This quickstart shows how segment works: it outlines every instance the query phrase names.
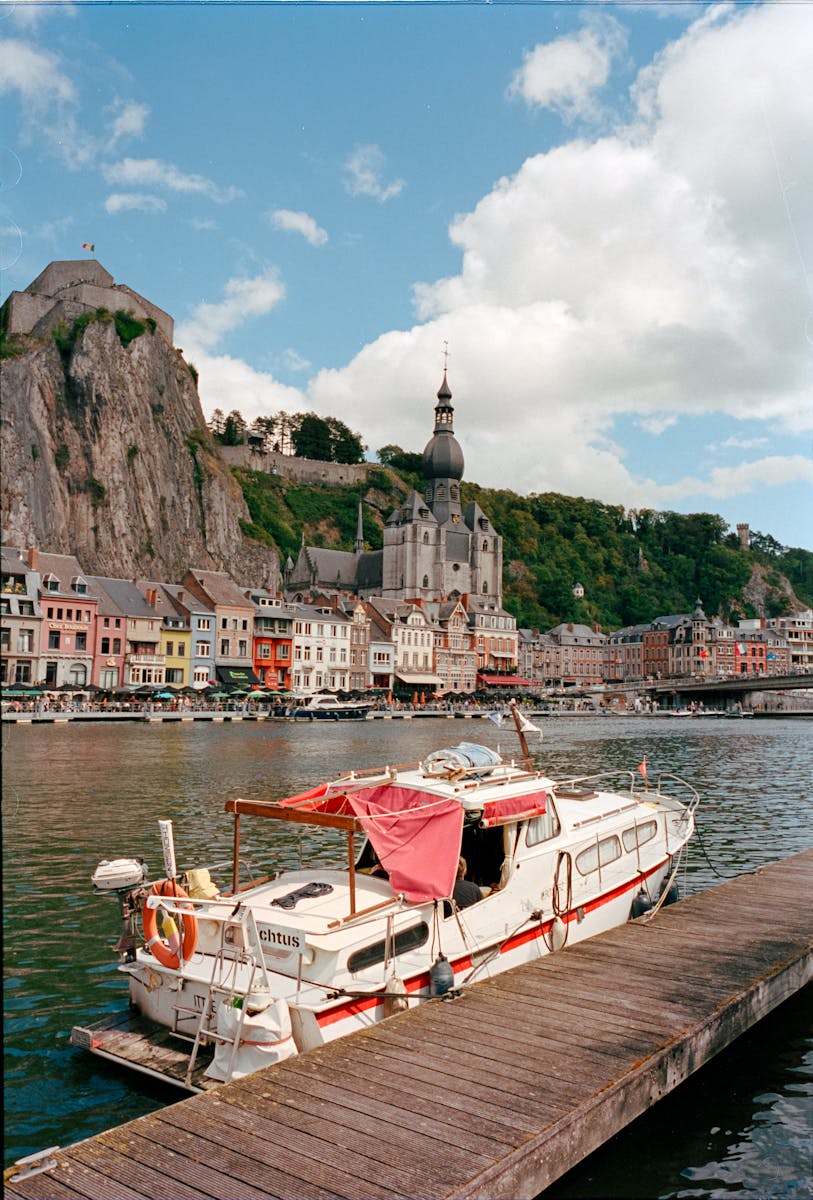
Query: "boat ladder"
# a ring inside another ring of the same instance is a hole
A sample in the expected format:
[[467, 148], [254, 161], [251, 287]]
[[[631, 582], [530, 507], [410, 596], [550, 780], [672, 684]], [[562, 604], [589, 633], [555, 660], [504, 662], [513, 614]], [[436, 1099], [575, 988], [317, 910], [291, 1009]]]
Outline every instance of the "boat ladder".
[[[236, 914], [221, 918], [224, 922], [220, 937], [220, 945], [214, 957], [212, 971], [194, 1039], [185, 1078], [185, 1085], [192, 1088], [192, 1078], [201, 1044], [212, 1042], [231, 1044], [232, 1048], [225, 1081], [230, 1079], [241, 1038], [246, 1014], [246, 1000], [258, 984], [270, 991], [268, 975], [261, 949], [256, 952], [247, 946], [260, 947], [254, 915], [251, 909], [240, 909]], [[229, 1001], [240, 1011], [233, 1037], [216, 1030], [218, 1006], [223, 1001]], [[231, 930], [238, 926], [242, 932], [241, 945], [225, 943], [226, 919]]]

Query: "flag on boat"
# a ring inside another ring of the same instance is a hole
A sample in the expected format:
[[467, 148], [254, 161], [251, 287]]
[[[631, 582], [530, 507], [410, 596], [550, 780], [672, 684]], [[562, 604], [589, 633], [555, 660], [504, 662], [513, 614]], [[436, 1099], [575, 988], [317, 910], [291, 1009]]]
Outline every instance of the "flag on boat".
[[532, 722], [521, 713], [517, 711], [517, 715], [519, 722], [519, 726], [520, 732], [537, 732], [542, 733], [541, 728]]
[[502, 726], [503, 722], [503, 716], [502, 712], [497, 711], [493, 711], [486, 714], [487, 718], [498, 726]]
[[648, 783], [647, 762], [646, 755], [644, 755], [641, 762], [638, 765], [637, 769], [641, 775], [645, 783]]
[[82, 249], [87, 250], [93, 252], [95, 251], [95, 244], [89, 243], [82, 243]]

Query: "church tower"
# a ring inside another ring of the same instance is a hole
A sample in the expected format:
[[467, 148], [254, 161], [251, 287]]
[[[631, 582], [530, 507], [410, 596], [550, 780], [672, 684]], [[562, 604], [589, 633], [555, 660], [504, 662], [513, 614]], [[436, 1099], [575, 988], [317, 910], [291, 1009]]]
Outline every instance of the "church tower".
[[476, 597], [480, 604], [496, 608], [501, 607], [502, 541], [476, 502], [461, 507], [461, 483], [464, 467], [463, 453], [454, 433], [454, 412], [446, 369], [438, 392], [433, 433], [423, 452], [422, 469], [425, 483], [423, 498], [416, 491], [389, 518], [385, 527], [382, 566], [382, 595], [387, 598], [435, 601], [464, 597]]
[[422, 470], [426, 482], [425, 499], [439, 525], [444, 525], [448, 522], [459, 523], [462, 517], [460, 502], [460, 481], [463, 475], [464, 461], [462, 450], [454, 435], [453, 423], [454, 411], [451, 401], [452, 395], [444, 369], [443, 381], [437, 395], [434, 432], [423, 453]]

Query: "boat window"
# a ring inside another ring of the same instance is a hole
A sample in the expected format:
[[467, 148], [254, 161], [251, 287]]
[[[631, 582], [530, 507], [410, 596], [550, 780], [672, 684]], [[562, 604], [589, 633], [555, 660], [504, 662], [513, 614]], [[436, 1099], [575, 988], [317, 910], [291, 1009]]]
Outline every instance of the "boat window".
[[[426, 944], [429, 936], [429, 928], [425, 921], [395, 933], [393, 954], [397, 956]], [[386, 956], [386, 942], [382, 940], [363, 948], [349, 956], [347, 965], [350, 972], [355, 972], [384, 961]]]
[[654, 820], [647, 820], [631, 828], [624, 830], [622, 834], [622, 838], [625, 850], [629, 852], [653, 839], [656, 835], [657, 831], [657, 822]]
[[557, 836], [561, 829], [559, 819], [549, 798], [547, 812], [529, 820], [527, 825], [526, 844], [530, 847]]
[[595, 843], [577, 855], [575, 862], [577, 868], [582, 875], [587, 875], [597, 870], [599, 866], [604, 867], [620, 858], [622, 854], [621, 844], [617, 836], [612, 836], [601, 840], [598, 844]]

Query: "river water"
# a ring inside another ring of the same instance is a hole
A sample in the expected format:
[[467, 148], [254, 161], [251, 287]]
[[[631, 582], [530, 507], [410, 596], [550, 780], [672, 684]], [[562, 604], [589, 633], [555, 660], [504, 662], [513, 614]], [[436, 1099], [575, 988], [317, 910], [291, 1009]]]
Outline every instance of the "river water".
[[[68, 1045], [72, 1024], [91, 1022], [126, 1005], [126, 981], [116, 972], [117, 904], [92, 894], [90, 876], [101, 858], [144, 856], [153, 877], [163, 873], [157, 819], [173, 818], [179, 868], [230, 859], [232, 821], [223, 811], [227, 797], [275, 799], [347, 769], [419, 760], [432, 750], [464, 740], [477, 741], [516, 755], [516, 736], [486, 721], [415, 720], [308, 724], [257, 723], [8, 725], [3, 727], [3, 796], [5, 1063], [5, 1162], [54, 1145], [64, 1146], [176, 1100], [180, 1094], [116, 1069]], [[810, 1197], [813, 1193], [810, 1114], [813, 1107], [813, 1042], [809, 994], [791, 1001], [546, 1193], [546, 1197]], [[646, 753], [651, 776], [668, 771], [688, 779], [700, 791], [699, 836], [681, 884], [684, 894], [715, 884], [724, 877], [784, 858], [813, 844], [813, 721], [672, 719], [645, 717], [543, 717], [544, 739], [531, 745], [540, 765], [553, 776], [583, 774], [616, 767], [633, 769]], [[259, 864], [293, 864], [301, 849], [296, 843], [274, 843], [246, 823], [243, 848]], [[328, 847], [305, 847], [328, 855]]]

